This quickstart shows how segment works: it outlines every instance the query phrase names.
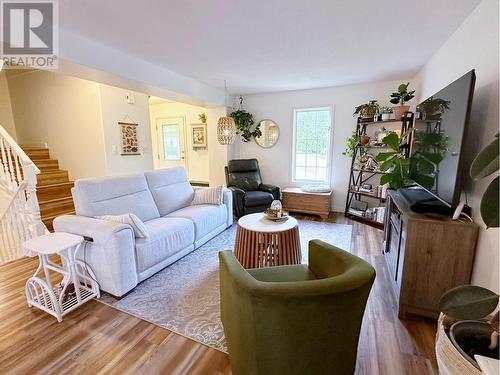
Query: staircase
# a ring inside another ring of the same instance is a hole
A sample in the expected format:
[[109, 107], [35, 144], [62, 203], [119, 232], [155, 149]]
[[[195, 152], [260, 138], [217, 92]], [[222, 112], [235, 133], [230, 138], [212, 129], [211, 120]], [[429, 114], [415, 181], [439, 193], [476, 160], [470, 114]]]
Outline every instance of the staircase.
[[37, 195], [35, 194], [39, 169], [3, 127], [0, 124], [0, 265], [27, 255], [33, 255], [26, 252], [23, 247], [23, 243], [31, 238], [45, 234], [47, 230], [41, 220]]
[[37, 194], [40, 210], [41, 217], [43, 222], [49, 231], [53, 231], [53, 220], [58, 216], [65, 214], [74, 214], [75, 210], [71, 193], [71, 189], [74, 184], [68, 177], [68, 171], [59, 169], [59, 165], [58, 160], [50, 159], [50, 153], [48, 148], [32, 147], [21, 147], [24, 151], [39, 169], [41, 173], [37, 175]]

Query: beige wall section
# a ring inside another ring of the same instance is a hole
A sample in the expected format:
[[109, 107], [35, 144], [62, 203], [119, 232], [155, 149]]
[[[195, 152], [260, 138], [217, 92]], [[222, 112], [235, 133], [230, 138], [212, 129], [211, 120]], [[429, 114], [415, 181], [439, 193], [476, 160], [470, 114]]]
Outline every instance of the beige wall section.
[[208, 148], [204, 150], [194, 150], [192, 147], [191, 124], [201, 123], [197, 115], [203, 112], [207, 112], [206, 108], [177, 102], [166, 101], [162, 103], [158, 103], [155, 99], [150, 105], [150, 114], [151, 130], [153, 153], [155, 167], [158, 167], [158, 140], [156, 126], [156, 120], [161, 118], [172, 117], [184, 117], [186, 124], [186, 135], [188, 172], [190, 181], [203, 182], [209, 182], [209, 151], [216, 139], [212, 138], [208, 138]]
[[[151, 132], [150, 125], [148, 96], [141, 93], [126, 90], [106, 85], [99, 85], [99, 90], [102, 115], [102, 127], [104, 134], [104, 139], [106, 159], [106, 175], [112, 175], [134, 173], [143, 171], [153, 169], [153, 161], [151, 149]], [[138, 123], [138, 135], [141, 155], [122, 156], [120, 145], [120, 129], [118, 123], [121, 121]], [[126, 97], [127, 92], [132, 96], [134, 101], [133, 105], [128, 103]]]
[[227, 164], [227, 160], [231, 157], [234, 145], [221, 145], [217, 140], [217, 123], [220, 116], [225, 116], [227, 112], [225, 107], [217, 107], [213, 108], [207, 108], [207, 129], [208, 139], [210, 143], [209, 146], [209, 182], [210, 186], [226, 185], [224, 168]]
[[15, 141], [17, 138], [13, 115], [11, 101], [9, 92], [7, 79], [5, 70], [0, 71], [0, 124], [10, 135]]
[[[483, 146], [491, 142], [499, 127], [499, 5], [498, 0], [483, 0], [451, 37], [429, 61], [419, 73], [417, 77], [420, 84], [420, 91], [421, 98], [426, 98], [461, 76], [471, 69], [476, 69], [476, 82], [470, 122], [470, 128], [465, 150], [466, 165], [470, 167], [470, 162]], [[499, 228], [486, 230], [479, 214], [479, 203], [482, 195], [492, 177], [479, 181], [475, 182], [468, 178], [466, 186], [469, 202], [473, 210], [475, 221], [481, 225], [481, 230], [477, 250], [472, 282], [499, 292], [500, 288], [499, 283]]]
[[68, 170], [71, 179], [104, 175], [106, 171], [105, 163], [104, 140], [101, 124], [101, 115], [98, 88], [97, 83], [43, 71], [32, 71], [30, 72], [9, 72], [7, 77], [11, 98], [13, 115], [16, 126], [17, 139], [19, 144], [34, 144], [47, 143], [50, 149], [51, 157], [59, 160], [60, 168]]

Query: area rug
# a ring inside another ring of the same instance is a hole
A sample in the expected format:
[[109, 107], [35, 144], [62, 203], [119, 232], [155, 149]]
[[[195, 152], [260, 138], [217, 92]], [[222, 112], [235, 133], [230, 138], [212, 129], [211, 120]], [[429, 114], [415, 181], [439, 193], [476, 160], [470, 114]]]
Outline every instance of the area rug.
[[[236, 230], [236, 224], [229, 228], [193, 252], [141, 283], [129, 294], [120, 301], [105, 293], [99, 301], [126, 312], [223, 352], [227, 351], [222, 324], [220, 320], [219, 297], [218, 252], [222, 250], [233, 249]], [[307, 245], [310, 240], [319, 238], [345, 250], [350, 251], [352, 229], [350, 225], [308, 221], [299, 221], [299, 225], [302, 253], [302, 262], [307, 263]]]

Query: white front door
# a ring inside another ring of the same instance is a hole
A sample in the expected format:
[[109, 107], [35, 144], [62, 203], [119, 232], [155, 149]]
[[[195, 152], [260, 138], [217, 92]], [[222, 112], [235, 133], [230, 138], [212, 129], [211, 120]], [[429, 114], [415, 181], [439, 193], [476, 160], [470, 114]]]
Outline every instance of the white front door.
[[183, 117], [173, 117], [169, 118], [163, 118], [157, 119], [156, 128], [157, 126], [158, 151], [159, 165], [160, 168], [168, 167], [181, 166], [185, 168], [187, 173], [186, 146], [186, 139], [185, 122]]

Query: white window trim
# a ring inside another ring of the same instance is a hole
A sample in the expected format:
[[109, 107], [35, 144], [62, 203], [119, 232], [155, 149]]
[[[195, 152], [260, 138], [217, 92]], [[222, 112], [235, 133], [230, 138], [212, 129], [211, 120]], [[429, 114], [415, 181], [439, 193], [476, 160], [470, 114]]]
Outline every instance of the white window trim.
[[[334, 107], [333, 105], [329, 106], [312, 107], [296, 108], [293, 109], [293, 117], [292, 150], [292, 162], [290, 170], [289, 179], [291, 186], [298, 186], [309, 183], [323, 183], [332, 186], [332, 168], [333, 146], [333, 129]], [[297, 127], [296, 120], [297, 112], [310, 111], [318, 111], [320, 110], [328, 110], [330, 114], [329, 125], [329, 139], [327, 157], [327, 175], [325, 181], [321, 181], [301, 180], [295, 179], [296, 148], [296, 125]]]

